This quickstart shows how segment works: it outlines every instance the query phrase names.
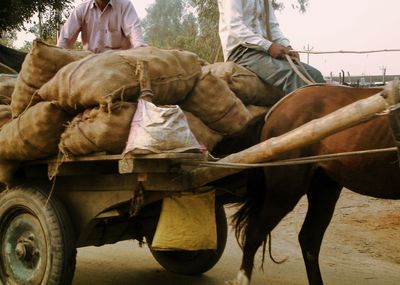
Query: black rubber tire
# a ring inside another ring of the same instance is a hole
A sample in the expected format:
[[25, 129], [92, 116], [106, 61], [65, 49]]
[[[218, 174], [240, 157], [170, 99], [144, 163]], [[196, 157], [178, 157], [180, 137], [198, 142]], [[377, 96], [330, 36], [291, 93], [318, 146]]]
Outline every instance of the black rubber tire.
[[160, 251], [152, 250], [150, 245], [151, 241], [148, 242], [151, 253], [158, 263], [165, 269], [171, 272], [183, 275], [199, 275], [211, 269], [219, 260], [222, 255], [226, 245], [228, 228], [226, 215], [222, 204], [216, 207], [217, 244], [217, 250], [185, 251], [186, 250], [178, 251]]
[[76, 239], [71, 222], [63, 206], [53, 195], [47, 202], [47, 193], [37, 188], [17, 188], [0, 193], [0, 280], [5, 284], [57, 285], [71, 285], [74, 273], [76, 261]]

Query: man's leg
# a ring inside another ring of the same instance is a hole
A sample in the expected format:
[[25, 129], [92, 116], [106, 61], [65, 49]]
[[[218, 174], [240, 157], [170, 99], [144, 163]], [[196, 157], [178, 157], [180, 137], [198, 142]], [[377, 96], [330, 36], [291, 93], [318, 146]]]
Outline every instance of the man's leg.
[[[265, 52], [244, 47], [241, 46], [237, 48], [229, 59], [234, 62], [243, 66], [258, 75], [263, 81], [280, 89], [286, 94], [287, 94], [306, 84], [292, 69], [287, 61], [275, 59]], [[304, 63], [304, 66], [312, 77], [319, 83], [325, 82], [320, 72], [314, 68]]]

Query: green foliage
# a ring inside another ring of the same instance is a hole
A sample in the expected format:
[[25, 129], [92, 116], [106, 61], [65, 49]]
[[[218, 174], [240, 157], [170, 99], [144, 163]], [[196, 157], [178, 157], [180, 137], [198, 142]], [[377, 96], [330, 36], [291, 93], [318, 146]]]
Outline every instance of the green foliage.
[[6, 46], [10, 48], [14, 48], [13, 43], [15, 41], [16, 37], [16, 32], [14, 31], [10, 32], [4, 32], [0, 37], [0, 44]]
[[[307, 8], [309, 4], [309, 0], [297, 0], [295, 1], [289, 1], [291, 2], [290, 5], [292, 8], [292, 9], [299, 10], [299, 12], [304, 13], [305, 13]], [[274, 9], [278, 9], [279, 10], [286, 8], [285, 7], [284, 3], [273, 0], [273, 5]]]
[[36, 14], [36, 13], [45, 14], [49, 9], [53, 11], [62, 11], [64, 7], [68, 6], [73, 0], [2, 0], [2, 2], [0, 5], [0, 34], [3, 34], [5, 32], [17, 30], [22, 30], [24, 27], [24, 23], [31, 21], [32, 16]]
[[218, 35], [218, 13], [217, 6], [213, 5], [214, 19], [209, 19], [200, 16], [198, 12], [203, 10], [195, 9], [195, 3], [190, 0], [157, 0], [154, 4], [147, 9], [147, 15], [142, 23], [146, 42], [153, 46], [164, 48], [175, 48], [182, 49], [194, 52], [208, 61], [214, 61], [214, 57], [220, 46]]
[[31, 50], [32, 46], [32, 42], [28, 41], [24, 41], [24, 44], [23, 45], [19, 50], [23, 52], [29, 52]]
[[154, 4], [147, 9], [147, 16], [142, 23], [146, 40], [154, 46], [166, 48], [184, 48], [191, 43], [187, 42], [189, 36], [193, 36], [196, 32], [197, 27], [195, 19], [192, 13], [186, 13], [185, 10], [184, 1], [180, 0], [171, 0], [167, 1], [163, 0], [157, 0]]

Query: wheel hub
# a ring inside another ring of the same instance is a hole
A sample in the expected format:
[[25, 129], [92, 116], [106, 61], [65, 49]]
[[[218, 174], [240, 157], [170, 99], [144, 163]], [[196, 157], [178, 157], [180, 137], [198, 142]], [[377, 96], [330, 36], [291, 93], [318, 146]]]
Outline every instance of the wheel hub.
[[0, 259], [3, 264], [4, 273], [16, 283], [22, 282], [32, 284], [41, 284], [46, 269], [47, 257], [47, 245], [45, 236], [41, 224], [35, 216], [29, 213], [23, 212], [17, 212], [10, 215], [2, 233], [0, 233], [0, 240], [1, 244], [0, 255]]
[[40, 256], [40, 252], [39, 251], [36, 247], [34, 243], [35, 238], [33, 234], [30, 234], [28, 238], [20, 238], [15, 248], [15, 255], [19, 261], [20, 261], [28, 268], [33, 268], [34, 266], [37, 262]]

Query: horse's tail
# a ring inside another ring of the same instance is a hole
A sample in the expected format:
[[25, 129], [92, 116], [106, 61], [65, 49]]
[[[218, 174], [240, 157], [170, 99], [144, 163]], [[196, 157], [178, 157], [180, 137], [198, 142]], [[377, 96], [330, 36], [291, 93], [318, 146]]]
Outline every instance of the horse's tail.
[[[264, 173], [262, 168], [257, 168], [249, 170], [247, 182], [247, 193], [241, 202], [237, 202], [240, 208], [233, 216], [233, 224], [235, 232], [235, 236], [242, 250], [246, 240], [247, 235], [246, 234], [247, 228], [250, 221], [259, 221], [258, 217], [261, 211], [265, 201], [266, 189], [265, 178]], [[268, 240], [268, 249], [269, 257], [275, 264], [283, 264], [288, 259], [276, 260], [272, 255], [272, 240], [271, 233], [268, 233], [263, 240], [262, 260], [261, 267], [262, 267], [264, 263], [266, 250]]]
[[[241, 248], [243, 249], [243, 246], [246, 240], [246, 232], [248, 225], [250, 221], [256, 221], [259, 214], [262, 208], [264, 202], [265, 194], [265, 184], [264, 173], [262, 168], [257, 168], [248, 170], [247, 181], [247, 191], [245, 196], [242, 201], [238, 203], [239, 209], [233, 216], [233, 220], [232, 220], [236, 238]], [[266, 241], [265, 237], [264, 244]]]

